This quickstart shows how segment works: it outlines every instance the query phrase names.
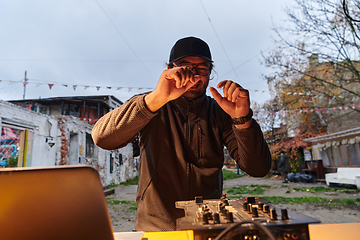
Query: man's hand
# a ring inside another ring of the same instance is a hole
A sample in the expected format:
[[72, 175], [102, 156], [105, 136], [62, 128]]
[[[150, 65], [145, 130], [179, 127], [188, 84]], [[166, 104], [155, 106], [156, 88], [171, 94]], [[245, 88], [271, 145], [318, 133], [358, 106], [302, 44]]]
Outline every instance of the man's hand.
[[[220, 82], [217, 86], [217, 88], [223, 88], [223, 93], [224, 97], [222, 97], [218, 91], [214, 88], [210, 86], [210, 90], [214, 98], [222, 109], [233, 118], [237, 118], [246, 116], [250, 110], [250, 103], [249, 92], [238, 84], [229, 80], [225, 80]], [[250, 127], [252, 121], [251, 120], [242, 125], [236, 125], [237, 128], [245, 128]]]
[[159, 109], [168, 102], [172, 100], [176, 99], [193, 86], [200, 80], [200, 76], [194, 74], [190, 68], [184, 67], [175, 67], [170, 69], [164, 70], [158, 82], [156, 89], [152, 92], [145, 96], [145, 102], [149, 109], [153, 112], [157, 111]]

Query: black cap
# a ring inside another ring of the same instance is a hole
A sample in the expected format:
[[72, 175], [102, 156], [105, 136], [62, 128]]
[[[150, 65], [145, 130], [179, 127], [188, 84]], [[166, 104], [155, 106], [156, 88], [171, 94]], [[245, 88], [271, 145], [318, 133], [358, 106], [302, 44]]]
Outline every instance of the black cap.
[[169, 62], [173, 62], [178, 60], [184, 57], [191, 56], [195, 56], [202, 57], [212, 62], [211, 53], [209, 47], [206, 42], [198, 38], [194, 37], [188, 37], [180, 39], [175, 43], [175, 44], [171, 50], [169, 60]]

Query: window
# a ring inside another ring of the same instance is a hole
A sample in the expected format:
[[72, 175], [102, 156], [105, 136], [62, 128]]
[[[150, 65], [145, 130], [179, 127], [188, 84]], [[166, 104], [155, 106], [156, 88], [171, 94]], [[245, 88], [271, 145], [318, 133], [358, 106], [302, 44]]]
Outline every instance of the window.
[[340, 147], [341, 156], [342, 164], [344, 166], [349, 166], [349, 162], [348, 153], [347, 149], [348, 145], [342, 145], [338, 146]]
[[91, 134], [87, 133], [86, 134], [86, 150], [85, 154], [87, 158], [94, 158], [95, 156], [95, 145], [91, 136]]
[[357, 144], [350, 144], [349, 147], [349, 152], [351, 161], [351, 165], [354, 166], [360, 166], [360, 154], [359, 143], [355, 143]]

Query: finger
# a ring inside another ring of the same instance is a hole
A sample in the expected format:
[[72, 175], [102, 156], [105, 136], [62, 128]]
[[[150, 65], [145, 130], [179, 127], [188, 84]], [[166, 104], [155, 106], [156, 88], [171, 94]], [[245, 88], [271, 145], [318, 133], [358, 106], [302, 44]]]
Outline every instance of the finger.
[[226, 84], [227, 80], [222, 80], [224, 81], [219, 82], [217, 86], [217, 88], [221, 88]]
[[238, 88], [237, 88], [233, 91], [231, 101], [234, 102], [236, 102], [239, 97], [240, 99], [241, 95], [241, 90]]
[[184, 85], [182, 86], [186, 86], [190, 80], [193, 84], [195, 82], [194, 75], [192, 71], [190, 70], [192, 69], [187, 68], [186, 71], [186, 78], [184, 80]]
[[233, 97], [234, 93], [237, 88], [237, 84], [233, 82], [232, 82], [229, 87], [227, 93], [227, 97], [228, 101], [233, 101]]
[[214, 87], [210, 87], [209, 89], [217, 103], [220, 105], [222, 101], [222, 99], [223, 99], [221, 95]]
[[232, 82], [233, 81], [226, 81], [225, 86], [224, 84], [223, 91], [224, 97], [228, 99], [229, 95], [228, 93], [229, 91], [230, 86]]

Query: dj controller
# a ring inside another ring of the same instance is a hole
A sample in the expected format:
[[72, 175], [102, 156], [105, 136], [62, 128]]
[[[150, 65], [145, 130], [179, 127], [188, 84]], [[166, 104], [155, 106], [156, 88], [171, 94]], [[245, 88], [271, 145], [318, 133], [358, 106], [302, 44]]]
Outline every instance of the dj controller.
[[224, 195], [219, 199], [210, 199], [206, 200], [201, 197], [196, 197], [195, 200], [187, 201], [180, 201], [176, 202], [176, 208], [184, 209], [185, 213], [185, 217], [176, 220], [176, 230], [193, 230], [194, 234], [194, 240], [215, 240], [213, 239], [254, 240], [278, 239], [287, 240], [309, 240], [308, 224], [317, 223], [321, 221], [299, 213], [277, 208], [271, 205], [270, 202], [262, 198], [252, 197], [233, 199], [229, 199]]

